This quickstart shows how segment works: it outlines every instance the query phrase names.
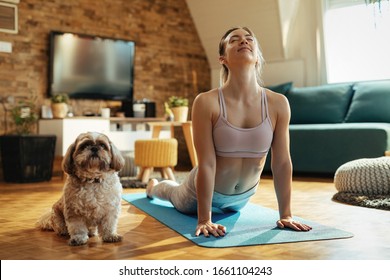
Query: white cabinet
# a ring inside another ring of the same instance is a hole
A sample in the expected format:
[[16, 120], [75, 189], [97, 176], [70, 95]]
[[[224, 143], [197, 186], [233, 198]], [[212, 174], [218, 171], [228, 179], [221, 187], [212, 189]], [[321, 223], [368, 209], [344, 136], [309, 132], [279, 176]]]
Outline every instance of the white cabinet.
[[74, 142], [78, 135], [85, 132], [94, 131], [104, 133], [108, 133], [110, 129], [110, 124], [109, 119], [97, 118], [67, 118], [63, 119], [41, 119], [39, 122], [39, 134], [54, 134], [57, 136], [56, 145], [55, 156], [64, 156], [69, 146]]
[[[75, 140], [80, 133], [93, 131], [106, 134], [119, 150], [124, 151], [134, 151], [134, 142], [138, 139], [147, 139], [152, 137], [152, 133], [146, 122], [163, 120], [156, 118], [110, 118], [112, 119], [97, 117], [71, 117], [73, 118], [55, 119], [43, 119], [39, 120], [39, 134], [52, 134], [57, 135], [55, 156], [64, 156], [68, 148]], [[162, 131], [162, 137], [170, 137], [170, 131]]]

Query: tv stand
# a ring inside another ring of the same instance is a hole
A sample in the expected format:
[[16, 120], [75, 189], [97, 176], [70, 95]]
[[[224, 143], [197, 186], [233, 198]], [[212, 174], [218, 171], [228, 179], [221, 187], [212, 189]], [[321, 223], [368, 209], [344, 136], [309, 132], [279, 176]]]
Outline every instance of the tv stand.
[[[146, 123], [164, 121], [164, 118], [122, 118], [116, 117], [112, 118], [92, 117], [68, 117], [70, 118], [58, 119], [39, 119], [39, 134], [55, 134], [57, 137], [56, 144], [55, 155], [63, 157], [65, 155], [68, 148], [75, 140], [79, 134], [90, 131], [94, 131], [106, 134], [120, 151], [134, 151], [134, 142], [138, 139], [148, 139], [152, 137], [152, 132], [149, 125]], [[160, 137], [165, 138], [171, 137], [169, 127], [167, 130], [163, 131]]]
[[91, 117], [98, 117], [98, 115], [96, 114], [90, 113], [92, 114], [85, 114], [82, 116], [88, 118]]

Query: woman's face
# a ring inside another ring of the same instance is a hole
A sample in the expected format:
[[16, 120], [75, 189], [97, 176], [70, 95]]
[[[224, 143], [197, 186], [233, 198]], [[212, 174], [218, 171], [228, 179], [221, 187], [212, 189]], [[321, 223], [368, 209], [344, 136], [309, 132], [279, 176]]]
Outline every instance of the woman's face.
[[221, 63], [228, 65], [237, 61], [250, 61], [256, 64], [257, 60], [257, 47], [255, 38], [247, 31], [243, 29], [238, 29], [233, 31], [226, 37], [225, 42], [225, 51], [224, 55], [220, 57]]

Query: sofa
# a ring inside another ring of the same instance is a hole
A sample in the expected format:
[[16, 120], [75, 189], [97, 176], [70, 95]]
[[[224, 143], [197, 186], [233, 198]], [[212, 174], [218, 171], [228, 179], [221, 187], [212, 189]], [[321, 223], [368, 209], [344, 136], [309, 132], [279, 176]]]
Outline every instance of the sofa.
[[[289, 129], [290, 133], [290, 149], [293, 166], [294, 174], [327, 175], [333, 176], [339, 166], [349, 161], [361, 158], [372, 158], [384, 156], [385, 152], [390, 150], [390, 80], [375, 81], [351, 83], [333, 84], [311, 87], [293, 87], [292, 83], [288, 83], [269, 88], [281, 93], [287, 97], [291, 110], [291, 117]], [[271, 172], [270, 159], [270, 151], [264, 168], [264, 172]]]

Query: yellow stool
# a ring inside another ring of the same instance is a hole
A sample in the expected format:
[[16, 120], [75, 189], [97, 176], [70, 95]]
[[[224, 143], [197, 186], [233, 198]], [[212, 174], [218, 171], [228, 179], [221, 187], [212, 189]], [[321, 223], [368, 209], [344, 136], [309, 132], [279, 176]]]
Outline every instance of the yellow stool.
[[178, 141], [174, 138], [167, 139], [158, 139], [136, 140], [135, 143], [135, 151], [134, 160], [136, 165], [140, 167], [140, 171], [137, 177], [137, 179], [142, 181], [143, 183], [147, 183], [152, 172], [154, 167], [161, 168], [161, 174], [164, 179], [176, 180], [175, 179], [172, 168], [177, 165], [178, 153]]

